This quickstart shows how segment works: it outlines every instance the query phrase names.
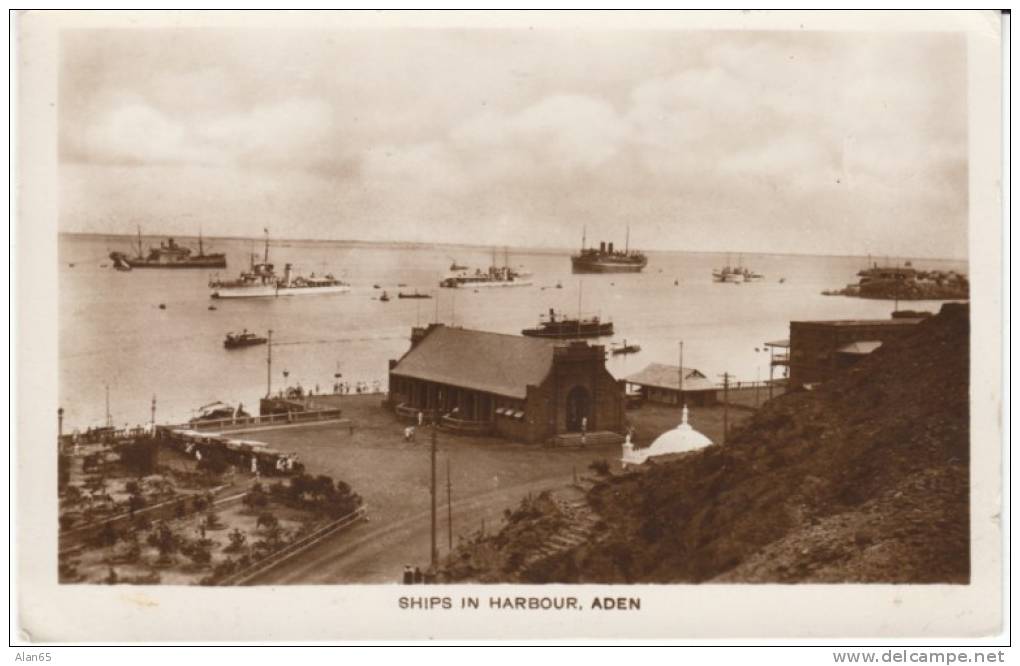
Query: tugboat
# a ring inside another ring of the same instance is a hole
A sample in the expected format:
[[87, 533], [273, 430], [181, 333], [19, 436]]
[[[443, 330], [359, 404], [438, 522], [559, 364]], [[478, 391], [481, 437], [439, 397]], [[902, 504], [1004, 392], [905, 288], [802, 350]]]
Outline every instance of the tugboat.
[[601, 241], [599, 248], [586, 248], [586, 229], [582, 235], [582, 247], [579, 254], [571, 256], [573, 273], [604, 273], [639, 272], [643, 270], [647, 264], [647, 258], [642, 252], [629, 250], [629, 224], [628, 226], [624, 252], [615, 251], [612, 242]]
[[241, 333], [237, 334], [232, 333], [228, 333], [224, 341], [224, 347], [227, 349], [234, 349], [265, 344], [267, 343], [267, 338], [259, 336], [244, 329]]
[[180, 245], [172, 237], [160, 243], [160, 247], [150, 247], [148, 255], [143, 255], [143, 250], [140, 229], [139, 225], [138, 230], [138, 240], [137, 255], [132, 257], [120, 251], [111, 252], [109, 256], [118, 270], [129, 270], [133, 268], [227, 268], [226, 257], [224, 253], [215, 253], [205, 254], [203, 248], [203, 239], [200, 231], [198, 242], [199, 246], [198, 254], [193, 255], [191, 249]]
[[403, 299], [429, 299], [433, 297], [429, 294], [425, 293], [421, 293], [416, 290], [412, 293], [398, 292], [398, 298]]
[[615, 343], [612, 345], [610, 350], [612, 355], [618, 355], [636, 353], [641, 350], [641, 346], [637, 344], [628, 344], [625, 338], [622, 343]]
[[565, 338], [599, 337], [613, 335], [613, 322], [602, 322], [598, 316], [570, 318], [556, 313], [554, 309], [550, 308], [547, 316], [541, 317], [538, 327], [522, 330], [522, 335], [534, 337]]
[[238, 279], [232, 280], [211, 279], [209, 283], [212, 298], [241, 298], [286, 296], [337, 293], [345, 293], [350, 291], [350, 286], [331, 275], [316, 277], [314, 273], [309, 277], [292, 276], [292, 264], [285, 264], [284, 275], [281, 279], [275, 273], [273, 264], [269, 262], [269, 235], [266, 229], [264, 256], [262, 262], [256, 263], [255, 255], [251, 256], [249, 270], [241, 273]]

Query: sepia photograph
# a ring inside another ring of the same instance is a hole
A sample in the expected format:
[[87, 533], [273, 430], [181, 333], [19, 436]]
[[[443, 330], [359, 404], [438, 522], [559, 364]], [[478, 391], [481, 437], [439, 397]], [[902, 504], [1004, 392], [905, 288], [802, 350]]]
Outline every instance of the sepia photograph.
[[[238, 589], [272, 591], [277, 604], [309, 592], [387, 595], [381, 605], [407, 623], [415, 612], [512, 611], [670, 613], [649, 595], [744, 594], [903, 594], [992, 592], [975, 630], [996, 630], [1001, 602], [1001, 189], [999, 116], [1001, 84], [992, 68], [979, 86], [974, 66], [999, 60], [999, 12], [895, 13], [702, 12], [655, 15], [595, 11], [574, 13], [286, 12], [30, 12], [20, 16], [22, 59], [20, 159], [25, 180], [16, 257], [45, 284], [22, 272], [16, 289], [21, 378], [35, 357], [49, 364], [18, 404], [37, 435], [16, 444], [31, 498], [17, 507], [24, 589], [41, 580], [56, 598], [138, 599], [135, 594], [171, 595], [186, 607], [237, 598]], [[29, 604], [40, 638], [81, 636], [41, 595]], [[31, 160], [42, 160], [43, 181], [29, 183]]]

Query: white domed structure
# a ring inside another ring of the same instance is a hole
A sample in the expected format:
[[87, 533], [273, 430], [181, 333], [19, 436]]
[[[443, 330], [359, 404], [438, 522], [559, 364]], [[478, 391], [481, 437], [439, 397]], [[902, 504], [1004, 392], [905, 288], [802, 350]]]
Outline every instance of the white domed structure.
[[682, 421], [677, 427], [660, 435], [649, 447], [635, 450], [631, 444], [629, 435], [623, 445], [623, 455], [621, 459], [623, 466], [643, 464], [648, 458], [684, 453], [704, 448], [713, 444], [711, 440], [703, 434], [692, 428], [688, 421], [688, 408], [684, 406], [682, 412]]

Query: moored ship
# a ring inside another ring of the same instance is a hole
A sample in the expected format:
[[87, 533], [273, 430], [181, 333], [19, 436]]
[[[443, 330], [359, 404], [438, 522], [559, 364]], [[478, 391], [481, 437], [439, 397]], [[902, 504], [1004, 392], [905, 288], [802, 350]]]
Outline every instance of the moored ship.
[[265, 344], [269, 341], [267, 338], [248, 331], [245, 328], [241, 333], [237, 334], [233, 333], [228, 333], [225, 338], [223, 346], [227, 349], [234, 349]]
[[647, 258], [642, 252], [629, 250], [629, 224], [628, 227], [625, 248], [622, 252], [614, 249], [613, 243], [601, 241], [598, 248], [586, 248], [586, 231], [582, 236], [582, 247], [579, 253], [571, 256], [572, 267], [573, 273], [604, 273], [639, 272], [643, 270], [647, 264]]
[[557, 314], [554, 309], [550, 308], [548, 315], [541, 317], [537, 327], [522, 330], [522, 335], [534, 337], [565, 338], [599, 337], [613, 335], [613, 329], [612, 321], [604, 322], [597, 316], [573, 318]]
[[191, 249], [180, 245], [171, 237], [161, 242], [159, 247], [150, 247], [148, 254], [143, 254], [140, 226], [138, 232], [138, 240], [137, 255], [132, 257], [126, 253], [117, 251], [111, 252], [109, 256], [113, 263], [115, 268], [119, 270], [129, 270], [133, 268], [194, 268], [198, 269], [219, 268], [227, 268], [226, 257], [224, 253], [205, 253], [201, 232], [198, 239], [199, 248], [197, 254], [193, 254]]
[[465, 270], [449, 274], [439, 282], [439, 286], [445, 288], [479, 288], [502, 287], [521, 287], [533, 285], [529, 279], [530, 273], [509, 267], [508, 254], [505, 254], [505, 266], [495, 266], [495, 257], [491, 266], [484, 272], [477, 268], [473, 274]]
[[285, 264], [283, 277], [276, 276], [273, 264], [269, 262], [269, 239], [267, 230], [266, 234], [264, 255], [262, 262], [256, 262], [254, 254], [251, 258], [249, 270], [241, 273], [237, 279], [231, 280], [211, 279], [208, 286], [212, 289], [210, 296], [218, 299], [292, 296], [350, 292], [350, 286], [330, 274], [316, 277], [314, 273], [308, 277], [292, 275], [292, 264]]

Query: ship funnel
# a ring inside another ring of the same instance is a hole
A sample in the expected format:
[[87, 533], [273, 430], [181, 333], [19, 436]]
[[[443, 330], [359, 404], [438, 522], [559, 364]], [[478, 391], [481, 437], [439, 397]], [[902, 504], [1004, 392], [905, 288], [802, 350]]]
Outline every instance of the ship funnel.
[[292, 265], [290, 263], [286, 263], [284, 273], [284, 285], [289, 287], [291, 282]]
[[601, 241], [600, 244], [600, 251], [601, 253], [605, 253], [606, 249], [606, 245], [605, 241]]
[[611, 242], [609, 242], [608, 247], [608, 251], [611, 255], [613, 252], [613, 243]]

